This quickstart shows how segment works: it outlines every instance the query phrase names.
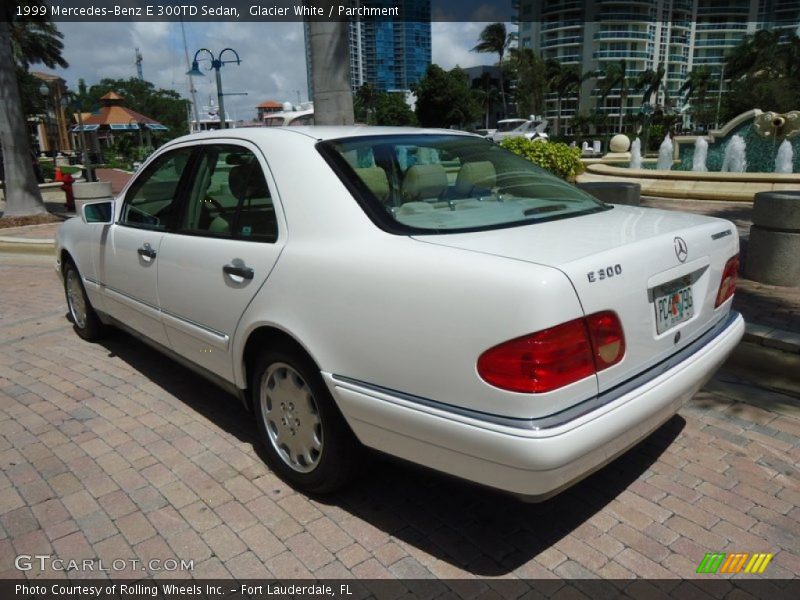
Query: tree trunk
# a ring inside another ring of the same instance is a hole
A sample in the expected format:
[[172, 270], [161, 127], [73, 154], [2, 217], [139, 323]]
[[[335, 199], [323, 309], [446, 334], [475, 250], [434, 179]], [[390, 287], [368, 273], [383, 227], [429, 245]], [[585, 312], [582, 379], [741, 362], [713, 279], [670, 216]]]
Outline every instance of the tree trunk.
[[627, 98], [626, 94], [622, 93], [620, 97], [620, 110], [619, 125], [619, 129], [618, 133], [623, 133], [623, 128], [624, 112]]
[[[314, 107], [314, 121], [316, 125], [352, 125], [354, 121], [353, 100], [351, 87], [349, 66], [350, 62], [349, 53], [348, 22], [310, 21], [309, 26]], [[331, 6], [331, 2], [322, 2], [323, 7]]]
[[554, 134], [557, 138], [560, 134], [560, 130], [561, 110], [561, 104], [562, 102], [560, 92], [557, 97], [556, 116], [555, 126], [555, 130]]
[[37, 184], [32, 164], [32, 158], [26, 121], [22, 106], [15, 68], [15, 62], [12, 55], [9, 22], [0, 21], [0, 107], [0, 142], [2, 146], [5, 171], [4, 191], [6, 206], [3, 217], [26, 216], [46, 213], [47, 211]]

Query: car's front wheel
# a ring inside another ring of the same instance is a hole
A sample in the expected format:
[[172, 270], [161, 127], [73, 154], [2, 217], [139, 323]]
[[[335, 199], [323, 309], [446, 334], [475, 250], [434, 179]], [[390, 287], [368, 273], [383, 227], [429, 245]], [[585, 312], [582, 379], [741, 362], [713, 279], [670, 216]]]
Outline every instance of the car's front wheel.
[[351, 480], [356, 471], [360, 447], [338, 409], [312, 360], [299, 350], [292, 349], [276, 350], [263, 353], [256, 362], [252, 377], [253, 402], [259, 428], [266, 451], [267, 461], [274, 472], [294, 487], [305, 492], [323, 494], [335, 491]]
[[69, 311], [69, 315], [77, 335], [88, 341], [94, 341], [101, 338], [105, 333], [106, 329], [91, 305], [86, 294], [80, 275], [72, 259], [67, 259], [64, 269], [64, 288]]

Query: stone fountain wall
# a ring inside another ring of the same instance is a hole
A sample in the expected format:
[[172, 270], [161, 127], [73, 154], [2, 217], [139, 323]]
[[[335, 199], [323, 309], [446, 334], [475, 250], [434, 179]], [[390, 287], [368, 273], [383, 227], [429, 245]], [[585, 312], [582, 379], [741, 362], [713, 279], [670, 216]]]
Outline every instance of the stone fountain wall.
[[[755, 130], [754, 120], [762, 111], [755, 109], [738, 116], [727, 123], [719, 130], [711, 130], [705, 138], [709, 144], [707, 160], [708, 171], [717, 172], [721, 171], [725, 148], [734, 135], [740, 135], [746, 142], [747, 173], [774, 173], [776, 157], [780, 140], [762, 138]], [[695, 140], [699, 136], [676, 136], [674, 140], [676, 144], [675, 157], [680, 163], [679, 170], [691, 171]], [[794, 151], [793, 166], [793, 173], [800, 173], [800, 135], [789, 140]]]

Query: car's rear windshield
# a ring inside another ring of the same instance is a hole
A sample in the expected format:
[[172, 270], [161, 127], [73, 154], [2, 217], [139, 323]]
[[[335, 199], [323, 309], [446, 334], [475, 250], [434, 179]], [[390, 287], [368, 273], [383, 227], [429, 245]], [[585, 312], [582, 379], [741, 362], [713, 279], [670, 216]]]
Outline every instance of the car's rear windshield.
[[479, 137], [448, 134], [397, 134], [347, 138], [320, 142], [320, 150], [373, 220], [385, 229], [398, 233], [457, 232], [491, 229], [566, 218], [602, 210], [607, 206], [574, 186], [546, 172], [529, 161]]

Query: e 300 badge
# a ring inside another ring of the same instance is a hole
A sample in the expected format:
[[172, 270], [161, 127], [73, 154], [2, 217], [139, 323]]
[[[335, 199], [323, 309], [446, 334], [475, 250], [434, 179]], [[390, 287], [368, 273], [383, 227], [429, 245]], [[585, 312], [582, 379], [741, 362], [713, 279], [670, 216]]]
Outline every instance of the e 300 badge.
[[622, 268], [620, 264], [617, 264], [594, 271], [587, 272], [588, 281], [591, 283], [611, 278], [622, 273]]

